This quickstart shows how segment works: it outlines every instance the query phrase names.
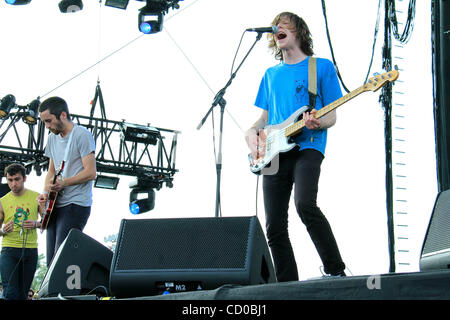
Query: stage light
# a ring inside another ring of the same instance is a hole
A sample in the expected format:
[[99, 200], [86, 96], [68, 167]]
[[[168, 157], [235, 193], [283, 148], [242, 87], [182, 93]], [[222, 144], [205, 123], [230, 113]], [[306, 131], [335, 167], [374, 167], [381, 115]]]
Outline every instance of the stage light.
[[28, 4], [32, 1], [30, 0], [5, 0], [6, 3], [12, 5], [23, 5]]
[[100, 175], [97, 175], [94, 185], [94, 187], [106, 189], [115, 190], [117, 189], [117, 186], [120, 179], [117, 177], [108, 176], [102, 175], [98, 174]]
[[38, 115], [38, 108], [40, 103], [39, 99], [35, 99], [27, 105], [25, 113], [23, 117], [23, 120], [28, 124], [33, 125], [37, 123]]
[[150, 34], [157, 33], [161, 31], [163, 26], [163, 21], [164, 15], [161, 13], [147, 13], [143, 11], [141, 11], [138, 16], [139, 29], [142, 33], [146, 34]]
[[[151, 189], [136, 188], [131, 190], [130, 194], [129, 209], [132, 214], [140, 214], [145, 212], [150, 211], [154, 208], [155, 204], [155, 190]], [[147, 197], [138, 199], [141, 194], [146, 194]]]
[[122, 126], [121, 136], [122, 140], [126, 141], [156, 145], [157, 141], [160, 134], [158, 129], [150, 126], [145, 126], [127, 123], [124, 122]]
[[14, 106], [16, 105], [15, 102], [16, 101], [14, 96], [10, 94], [8, 94], [1, 100], [0, 105], [0, 119], [5, 119], [8, 117], [9, 113]]
[[59, 2], [59, 8], [62, 13], [70, 13], [79, 11], [83, 9], [83, 5], [82, 0], [63, 0]]
[[127, 7], [129, 0], [106, 0], [105, 5], [105, 6], [116, 7], [114, 8], [124, 9], [124, 11]]

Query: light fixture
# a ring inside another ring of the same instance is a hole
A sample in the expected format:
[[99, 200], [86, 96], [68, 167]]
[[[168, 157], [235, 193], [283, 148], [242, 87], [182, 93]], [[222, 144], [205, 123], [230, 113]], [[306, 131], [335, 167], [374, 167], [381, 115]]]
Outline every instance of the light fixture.
[[106, 0], [105, 2], [105, 6], [116, 7], [114, 8], [124, 9], [124, 11], [127, 7], [129, 0]]
[[15, 102], [16, 100], [14, 96], [10, 94], [7, 95], [1, 99], [0, 106], [0, 119], [5, 119], [8, 117], [9, 113], [14, 106], [15, 106]]
[[[153, 189], [137, 188], [133, 188], [130, 193], [129, 209], [132, 214], [140, 214], [145, 212], [150, 211], [154, 208], [155, 204], [155, 192]], [[146, 194], [146, 199], [139, 196], [143, 194]]]
[[4, 1], [8, 4], [15, 5], [23, 5], [28, 4], [32, 1], [30, 0], [6, 0]]
[[117, 186], [120, 179], [117, 177], [108, 176], [102, 175], [98, 174], [94, 183], [94, 187], [106, 189], [115, 190], [117, 189]]
[[135, 142], [156, 145], [157, 141], [160, 134], [158, 129], [150, 126], [145, 126], [127, 123], [124, 122], [122, 126], [121, 138], [125, 141]]
[[157, 33], [161, 31], [162, 31], [163, 25], [163, 19], [164, 15], [162, 13], [152, 14], [148, 14], [144, 13], [141, 11], [138, 16], [139, 29], [142, 33], [146, 34], [150, 34]]
[[83, 9], [83, 5], [82, 0], [63, 0], [59, 2], [59, 8], [62, 13], [70, 13], [79, 11]]
[[40, 100], [38, 99], [34, 99], [36, 100], [31, 101], [26, 107], [25, 113], [23, 117], [24, 122], [28, 124], [33, 125], [37, 123], [38, 115], [38, 108], [40, 104]]

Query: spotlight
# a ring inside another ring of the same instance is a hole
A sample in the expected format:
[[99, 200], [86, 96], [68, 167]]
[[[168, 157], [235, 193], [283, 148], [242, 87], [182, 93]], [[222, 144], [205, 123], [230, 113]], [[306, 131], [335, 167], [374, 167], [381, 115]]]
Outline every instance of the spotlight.
[[129, 0], [106, 0], [105, 5], [105, 6], [116, 7], [114, 8], [124, 9], [124, 11], [127, 7]]
[[15, 105], [15, 101], [16, 101], [14, 96], [10, 94], [8, 94], [1, 100], [0, 105], [0, 119], [5, 119], [8, 117], [9, 113], [11, 110]]
[[83, 9], [83, 5], [82, 0], [63, 0], [59, 2], [59, 8], [62, 13], [70, 13], [79, 11]]
[[120, 179], [117, 177], [108, 176], [102, 175], [97, 175], [94, 185], [94, 187], [106, 189], [115, 190], [117, 189], [117, 186]]
[[[130, 193], [129, 209], [132, 214], [140, 214], [145, 212], [150, 211], [154, 208], [155, 204], [155, 193], [153, 189], [133, 188]], [[145, 198], [138, 199], [139, 195], [143, 194], [147, 194], [147, 197]]]
[[145, 126], [127, 123], [122, 124], [121, 139], [125, 141], [143, 143], [155, 145], [157, 142], [160, 134], [158, 129], [150, 126]]
[[[139, 23], [139, 29], [142, 33], [147, 34], [151, 34], [160, 32], [162, 30], [163, 22], [163, 17], [164, 17], [162, 13], [154, 14], [147, 14], [140, 12], [138, 17]], [[151, 17], [150, 19], [148, 18]]]
[[24, 121], [28, 124], [33, 125], [37, 123], [38, 113], [38, 108], [40, 103], [39, 99], [35, 99], [27, 105], [24, 117], [23, 118]]
[[5, 0], [6, 3], [12, 5], [23, 5], [28, 4], [32, 1], [30, 0]]

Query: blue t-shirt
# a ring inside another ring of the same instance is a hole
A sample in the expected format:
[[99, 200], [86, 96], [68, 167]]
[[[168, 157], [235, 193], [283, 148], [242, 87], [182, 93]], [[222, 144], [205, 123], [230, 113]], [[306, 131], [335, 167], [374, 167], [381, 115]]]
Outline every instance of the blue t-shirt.
[[[268, 111], [268, 125], [275, 125], [284, 121], [301, 107], [309, 105], [308, 82], [308, 58], [296, 64], [287, 64], [283, 62], [268, 69], [262, 79], [260, 85], [255, 104], [258, 107]], [[331, 61], [321, 58], [317, 58], [317, 96], [315, 109], [318, 110], [327, 105], [342, 97], [341, 89], [334, 66]], [[305, 126], [300, 134], [295, 140], [300, 146], [300, 150], [307, 149], [315, 149], [324, 154], [326, 145], [327, 135], [327, 130], [309, 130]]]

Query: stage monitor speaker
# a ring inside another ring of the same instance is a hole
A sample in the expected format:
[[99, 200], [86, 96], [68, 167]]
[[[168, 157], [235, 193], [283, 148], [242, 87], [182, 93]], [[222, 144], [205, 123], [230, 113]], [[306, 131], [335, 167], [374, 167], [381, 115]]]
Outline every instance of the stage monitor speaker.
[[429, 223], [421, 253], [420, 266], [420, 271], [439, 269], [450, 269], [450, 188], [449, 190], [443, 191], [438, 194], [433, 210], [431, 218]]
[[97, 294], [108, 297], [109, 279], [110, 268], [113, 254], [111, 250], [88, 236], [77, 229], [72, 229], [57, 251], [43, 280], [38, 294], [39, 298], [54, 297], [59, 295], [66, 296], [75, 296], [89, 294]]
[[254, 216], [250, 217], [183, 218], [122, 220], [115, 252], [111, 266], [110, 281], [111, 296], [120, 298], [147, 296], [187, 291], [214, 289], [226, 284], [242, 285], [261, 284], [275, 282], [273, 265], [266, 241], [258, 219]]

